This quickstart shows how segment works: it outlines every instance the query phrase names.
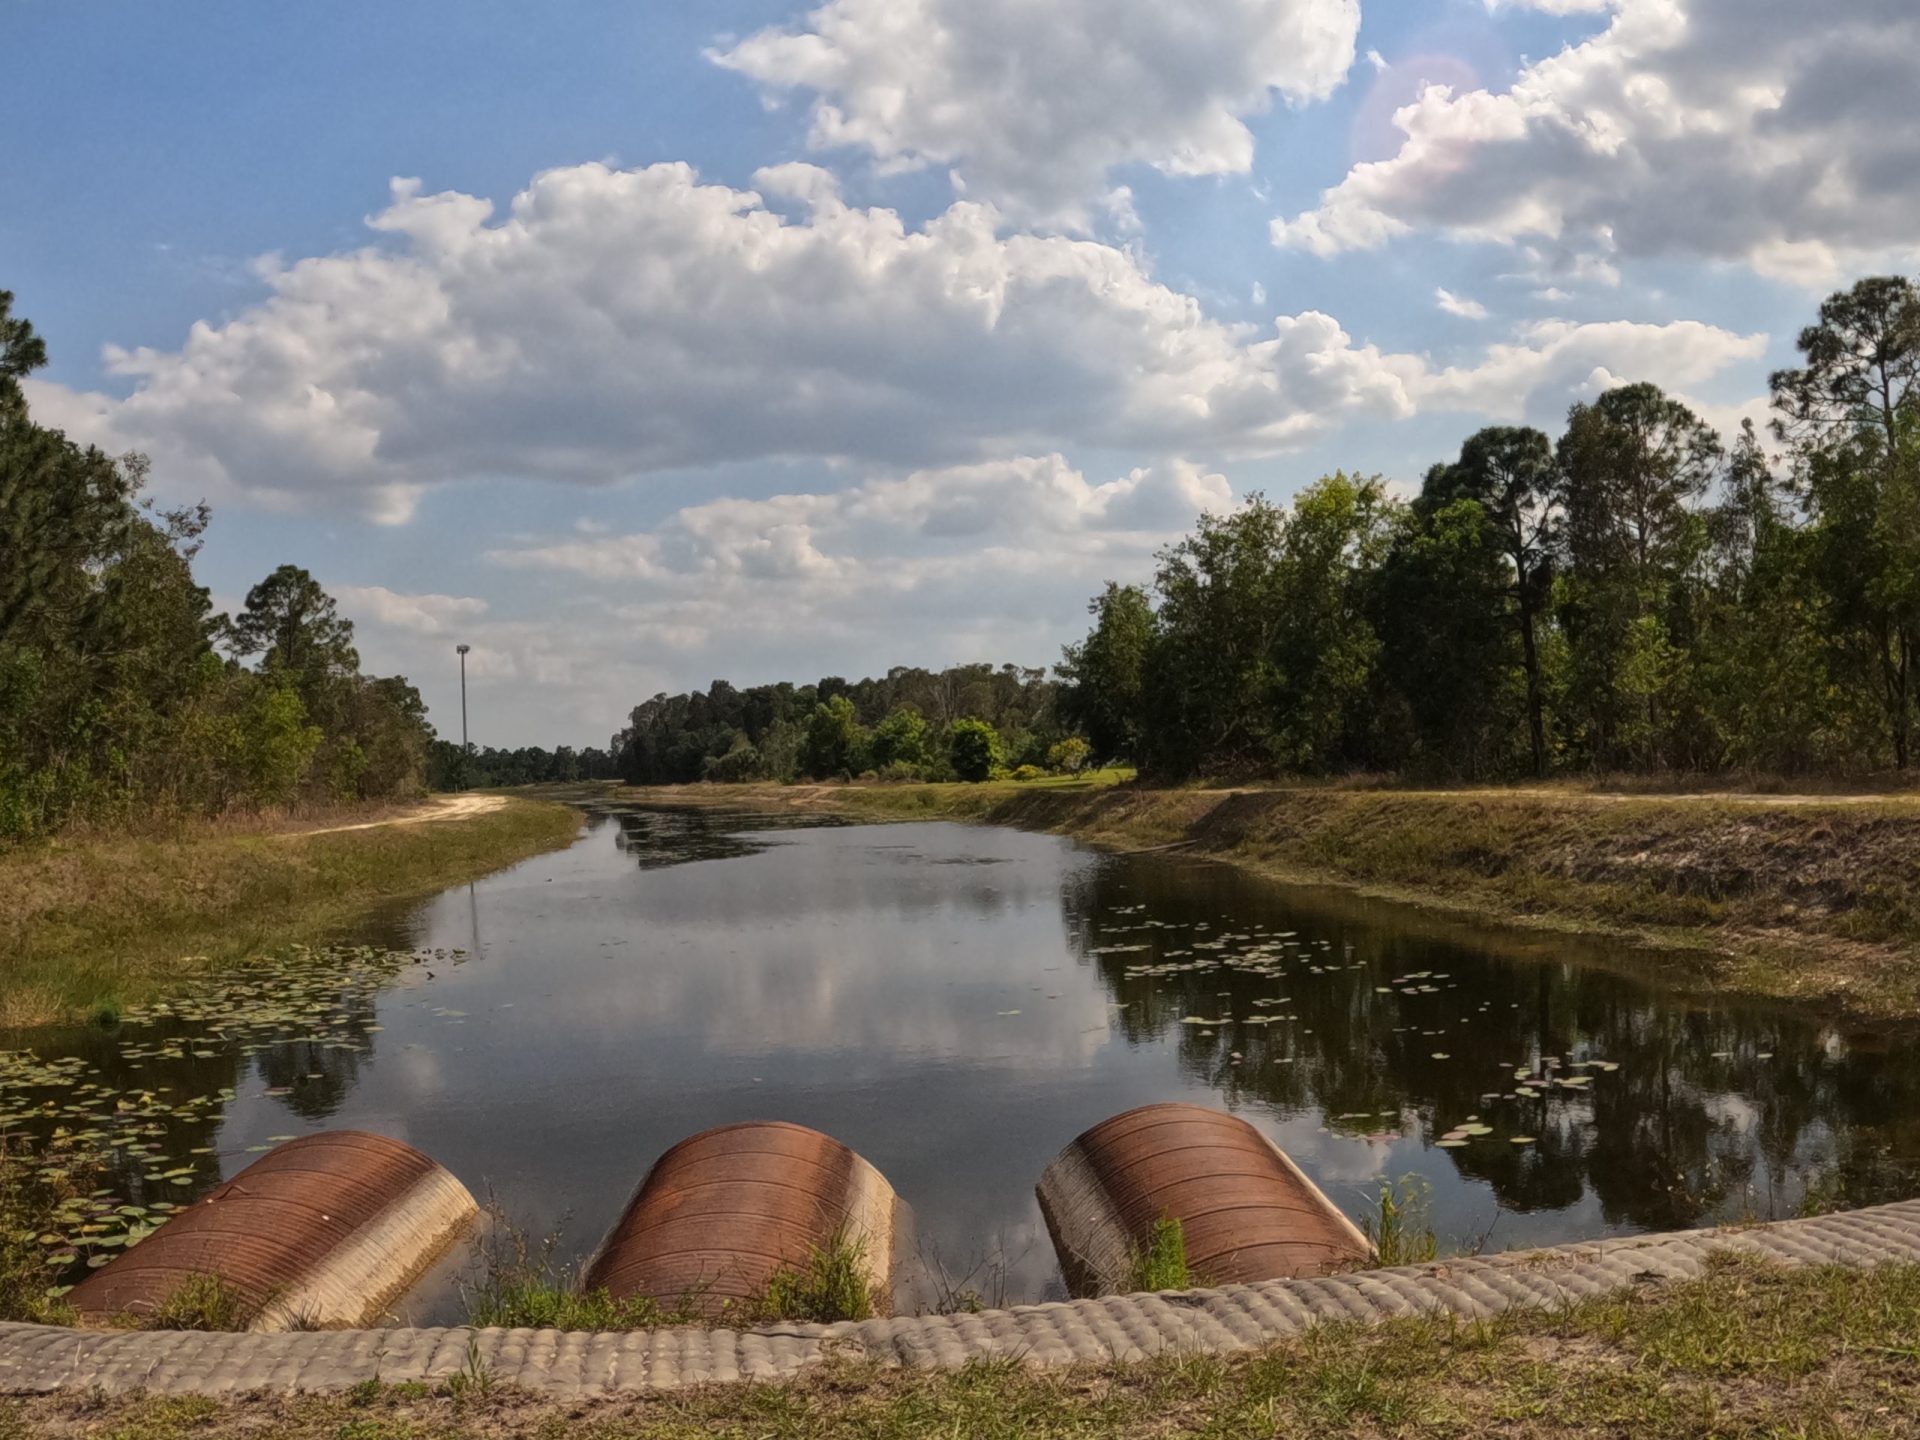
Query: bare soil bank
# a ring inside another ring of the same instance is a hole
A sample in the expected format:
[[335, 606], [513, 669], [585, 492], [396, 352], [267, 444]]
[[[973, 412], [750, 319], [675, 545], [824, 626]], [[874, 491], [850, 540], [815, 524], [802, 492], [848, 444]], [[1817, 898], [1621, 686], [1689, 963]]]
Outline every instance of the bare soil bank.
[[1801, 1000], [1880, 1017], [1920, 1018], [1920, 800], [1905, 796], [1621, 795], [1535, 789], [1432, 791], [1300, 787], [1238, 791], [1052, 785], [692, 786], [624, 794], [667, 802], [812, 808], [869, 819], [952, 818], [1058, 832], [1117, 850], [1174, 848], [1242, 866], [1287, 882], [1339, 885], [1480, 920], [1591, 934], [1671, 952], [1662, 963], [1682, 982]]

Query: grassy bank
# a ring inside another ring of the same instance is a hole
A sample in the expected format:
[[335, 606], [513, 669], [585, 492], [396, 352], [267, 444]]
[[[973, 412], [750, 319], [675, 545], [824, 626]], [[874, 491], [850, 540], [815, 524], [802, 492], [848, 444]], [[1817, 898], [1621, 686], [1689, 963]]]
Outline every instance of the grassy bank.
[[443, 1388], [369, 1385], [336, 1397], [259, 1397], [236, 1400], [56, 1397], [0, 1405], [0, 1435], [221, 1439], [271, 1433], [279, 1440], [391, 1440], [523, 1436], [609, 1440], [690, 1440], [694, 1437], [822, 1437], [1345, 1436], [1863, 1436], [1920, 1434], [1920, 1269], [1778, 1271], [1731, 1265], [1684, 1286], [1623, 1291], [1556, 1314], [1526, 1313], [1483, 1322], [1405, 1320], [1370, 1329], [1331, 1326], [1251, 1356], [1185, 1356], [1123, 1366], [1033, 1372], [1007, 1361], [954, 1372], [892, 1371], [844, 1363], [793, 1385], [726, 1386], [598, 1403], [558, 1403], [504, 1390], [479, 1372]]
[[0, 1027], [18, 1027], [81, 1019], [156, 996], [176, 981], [263, 950], [322, 940], [381, 901], [430, 894], [566, 843], [580, 826], [578, 813], [558, 805], [510, 798], [491, 810], [446, 820], [306, 832], [247, 833], [211, 826], [164, 837], [87, 837], [0, 855]]
[[1167, 847], [1231, 862], [1284, 881], [1338, 884], [1475, 918], [1612, 936], [1677, 953], [1665, 959], [1679, 978], [1770, 996], [1826, 1001], [1859, 1013], [1920, 1017], [1920, 800], [1903, 796], [1630, 795], [1561, 790], [1422, 791], [1307, 787], [1236, 791], [1143, 789], [1132, 786], [1055, 784], [744, 787], [686, 787], [654, 793], [662, 799], [817, 808], [872, 819], [958, 818], [1055, 831], [1124, 850]]

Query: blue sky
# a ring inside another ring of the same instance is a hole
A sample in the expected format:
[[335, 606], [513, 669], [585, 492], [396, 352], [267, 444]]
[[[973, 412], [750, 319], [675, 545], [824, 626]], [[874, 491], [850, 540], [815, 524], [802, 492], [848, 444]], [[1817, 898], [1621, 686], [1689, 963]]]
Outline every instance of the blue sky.
[[1524, 419], [1552, 428], [1568, 404], [1615, 380], [1655, 379], [1726, 427], [1761, 411], [1766, 379], [1826, 288], [1866, 271], [1911, 265], [1920, 212], [1920, 124], [1906, 67], [1920, 24], [1904, 2], [1861, 0], [1815, 8], [1775, 0], [1221, 0], [847, 0], [658, 5], [9, 3], [0, 12], [16, 85], [0, 147], [0, 277], [54, 354], [30, 396], [39, 417], [99, 443], [149, 452], [163, 498], [209, 498], [217, 518], [199, 568], [225, 605], [282, 560], [308, 565], [356, 620], [367, 667], [413, 677], [443, 728], [457, 721], [453, 643], [469, 639], [478, 741], [598, 743], [653, 690], [980, 659], [1049, 663], [1103, 578], [1142, 579], [1157, 545], [1254, 488], [1282, 495], [1338, 466], [1409, 483], [1478, 424]]

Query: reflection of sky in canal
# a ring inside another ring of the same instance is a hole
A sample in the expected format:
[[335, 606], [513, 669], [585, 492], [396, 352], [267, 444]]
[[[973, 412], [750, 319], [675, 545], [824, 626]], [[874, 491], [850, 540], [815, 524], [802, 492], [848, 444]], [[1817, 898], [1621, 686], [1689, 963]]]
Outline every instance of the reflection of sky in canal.
[[[336, 1006], [340, 1032], [267, 1046], [236, 1073], [232, 1059], [146, 1060], [146, 1067], [198, 1066], [179, 1093], [235, 1085], [216, 1149], [229, 1175], [273, 1136], [336, 1125], [374, 1129], [415, 1143], [530, 1227], [565, 1224], [568, 1249], [588, 1251], [654, 1158], [677, 1139], [718, 1123], [772, 1117], [820, 1127], [870, 1158], [915, 1210], [917, 1235], [954, 1269], [1003, 1253], [1011, 1300], [1059, 1293], [1032, 1187], [1051, 1156], [1085, 1126], [1130, 1106], [1171, 1097], [1235, 1109], [1271, 1134], [1342, 1206], [1359, 1215], [1378, 1176], [1426, 1176], [1443, 1239], [1491, 1233], [1492, 1249], [1793, 1210], [1808, 1173], [1841, 1174], [1861, 1201], [1904, 1187], [1920, 1073], [1905, 1047], [1870, 1034], [1842, 1034], [1775, 1007], [1687, 1003], [1621, 970], [1576, 961], [1566, 940], [1515, 942], [1339, 896], [1279, 889], [1224, 868], [1162, 856], [1102, 857], [1054, 837], [946, 824], [797, 828], [661, 813], [595, 816], [579, 845], [376, 922], [361, 939], [442, 953]], [[1489, 1133], [1436, 1148], [1471, 1117]], [[100, 1062], [113, 1042], [95, 1034], [77, 1047]], [[412, 1313], [452, 1319], [444, 1292]]]

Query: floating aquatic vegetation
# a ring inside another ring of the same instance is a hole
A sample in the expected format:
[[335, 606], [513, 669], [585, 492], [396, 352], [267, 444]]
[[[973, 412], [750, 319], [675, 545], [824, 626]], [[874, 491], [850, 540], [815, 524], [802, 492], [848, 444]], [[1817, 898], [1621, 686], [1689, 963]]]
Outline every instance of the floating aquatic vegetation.
[[[215, 1134], [243, 1076], [292, 1043], [326, 1051], [363, 1052], [375, 995], [409, 971], [461, 963], [463, 952], [444, 950], [411, 954], [364, 946], [300, 947], [252, 961], [191, 984], [169, 998], [126, 1010], [104, 1040], [89, 1037], [89, 1049], [110, 1054], [44, 1057], [32, 1050], [0, 1051], [0, 1136], [31, 1160], [40, 1179], [63, 1182], [71, 1192], [37, 1236], [53, 1281], [71, 1279], [145, 1237], [186, 1201], [221, 1178]], [[268, 1086], [265, 1094], [284, 1096], [327, 1076], [307, 1065], [294, 1083]]]

